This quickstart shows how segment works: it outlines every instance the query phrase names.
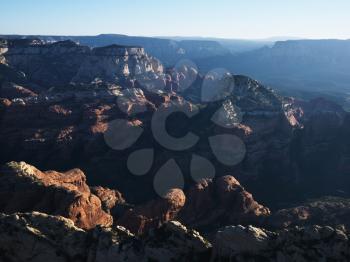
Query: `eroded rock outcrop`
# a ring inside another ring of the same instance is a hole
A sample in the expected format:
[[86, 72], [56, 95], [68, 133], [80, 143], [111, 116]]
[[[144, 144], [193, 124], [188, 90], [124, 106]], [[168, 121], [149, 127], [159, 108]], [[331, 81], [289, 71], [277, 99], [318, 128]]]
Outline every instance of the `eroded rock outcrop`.
[[252, 223], [256, 225], [263, 224], [270, 215], [270, 210], [256, 202], [250, 193], [246, 191], [234, 177], [230, 176], [225, 176], [213, 180], [207, 179], [198, 183], [186, 192], [186, 196], [180, 189], [172, 189], [163, 198], [159, 198], [126, 210], [120, 217], [114, 216], [115, 223], [124, 226], [134, 233], [140, 235], [145, 233], [151, 228], [156, 228], [168, 221], [176, 219], [187, 225], [212, 232], [224, 225], [237, 224], [243, 224], [247, 225]]
[[270, 213], [269, 209], [257, 203], [253, 198], [251, 194], [246, 191], [234, 177], [230, 176], [221, 177], [213, 180], [204, 180], [197, 184], [185, 194], [181, 189], [172, 189], [162, 198], [158, 198], [134, 207], [128, 205], [119, 191], [97, 186], [90, 189], [86, 182], [86, 177], [82, 171], [75, 169], [62, 173], [51, 171], [42, 172], [34, 167], [23, 162], [10, 162], [2, 169], [0, 179], [0, 210], [5, 213], [39, 211], [54, 215], [60, 215], [72, 219], [76, 226], [86, 229], [92, 228], [98, 225], [111, 226], [113, 222], [112, 215], [114, 219], [114, 225], [118, 224], [124, 226], [135, 234], [142, 235], [152, 228], [156, 228], [169, 221], [177, 219], [188, 225], [198, 228], [204, 228], [213, 231], [223, 225], [236, 224], [262, 223]]
[[86, 182], [86, 178], [83, 172], [79, 169], [75, 169], [62, 173], [51, 171], [42, 172], [34, 167], [23, 162], [10, 162], [3, 167], [0, 172], [0, 211], [7, 213], [22, 212], [39, 211], [54, 215], [60, 215], [69, 218], [79, 227], [89, 229], [98, 225], [107, 226], [111, 226], [113, 222], [112, 217], [102, 210], [101, 200], [91, 192]]
[[122, 195], [119, 191], [106, 188], [100, 186], [96, 186], [91, 188], [91, 192], [94, 194], [101, 200], [103, 209], [107, 212], [109, 213], [111, 209], [115, 207], [116, 205], [125, 203], [125, 200]]
[[176, 219], [177, 215], [181, 209], [185, 205], [186, 197], [181, 189], [172, 189], [162, 198], [157, 199], [149, 202], [143, 205], [139, 205], [134, 208], [127, 210], [121, 218], [116, 220], [116, 223], [124, 226], [136, 234], [142, 234], [146, 232], [151, 228], [156, 228], [168, 221]]
[[186, 195], [187, 199], [186, 204], [179, 215], [179, 219], [185, 224], [198, 228], [207, 229], [216, 229], [223, 225], [238, 224], [262, 224], [270, 214], [270, 210], [256, 202], [251, 194], [245, 190], [243, 186], [232, 176], [225, 176], [214, 179], [209, 179], [203, 180], [190, 188]]

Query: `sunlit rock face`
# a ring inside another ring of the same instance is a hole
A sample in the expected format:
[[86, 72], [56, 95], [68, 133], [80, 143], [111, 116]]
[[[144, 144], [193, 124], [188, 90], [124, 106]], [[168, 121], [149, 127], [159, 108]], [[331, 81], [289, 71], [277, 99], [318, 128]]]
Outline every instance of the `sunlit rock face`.
[[240, 223], [245, 224], [261, 224], [270, 213], [269, 209], [257, 203], [253, 198], [251, 194], [246, 191], [234, 177], [230, 176], [221, 177], [215, 180], [204, 180], [185, 193], [180, 189], [174, 188], [168, 191], [167, 194], [140, 205], [135, 206], [129, 205], [118, 190], [99, 186], [89, 188], [84, 174], [80, 169], [75, 169], [62, 173], [54, 171], [47, 171], [43, 172], [24, 162], [9, 162], [0, 171], [0, 212], [8, 213], [38, 211], [53, 215], [59, 215], [71, 219], [77, 227], [88, 229], [100, 226], [122, 225], [135, 234], [142, 235], [153, 229], [158, 228], [163, 224], [172, 220], [179, 220], [187, 225], [197, 228], [205, 228], [212, 232], [224, 225]]
[[111, 226], [113, 222], [112, 217], [103, 211], [100, 199], [96, 195], [92, 194], [86, 182], [86, 178], [83, 172], [79, 169], [75, 169], [62, 173], [51, 171], [42, 172], [34, 167], [24, 162], [10, 162], [3, 167], [0, 172], [0, 210], [7, 213], [35, 211], [39, 211], [55, 215], [61, 215], [70, 219], [74, 222], [76, 226], [86, 229], [92, 228], [98, 225], [107, 226]]
[[0, 64], [5, 64], [6, 62], [5, 57], [2, 55], [8, 51], [7, 42], [6, 40], [0, 40]]
[[137, 74], [144, 78], [151, 74], [163, 74], [163, 67], [159, 61], [145, 53], [144, 49], [140, 47], [133, 47], [114, 45], [91, 49], [87, 46], [83, 46], [69, 40], [51, 43], [45, 43], [40, 40], [21, 39], [23, 40], [13, 40], [3, 41], [0, 47], [0, 61], [16, 69], [24, 72], [29, 80], [47, 87], [67, 85], [71, 82], [84, 83], [88, 83], [98, 80], [108, 82], [115, 82], [122, 81], [129, 77], [134, 78]]
[[128, 77], [134, 78], [138, 75], [155, 73], [153, 74], [159, 74], [163, 73], [163, 67], [159, 61], [145, 53], [144, 49], [140, 47], [129, 47], [114, 45], [105, 47], [96, 48], [91, 51], [91, 54], [84, 59], [76, 75], [72, 80], [74, 82], [90, 82], [98, 79], [109, 82], [115, 82], [119, 80], [123, 80]]

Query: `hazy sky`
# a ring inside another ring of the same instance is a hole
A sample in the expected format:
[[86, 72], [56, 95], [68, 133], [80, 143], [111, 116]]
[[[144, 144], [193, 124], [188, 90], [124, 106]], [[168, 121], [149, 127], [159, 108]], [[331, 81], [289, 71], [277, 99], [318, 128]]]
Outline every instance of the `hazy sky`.
[[44, 34], [67, 35], [93, 35], [103, 33], [116, 33], [132, 35], [159, 36], [207, 36], [231, 38], [264, 38], [274, 36], [292, 36], [310, 38], [350, 38], [350, 0], [215, 0], [211, 1], [203, 0], [111, 0], [0, 0], [1, 11], [0, 22], [0, 34]]

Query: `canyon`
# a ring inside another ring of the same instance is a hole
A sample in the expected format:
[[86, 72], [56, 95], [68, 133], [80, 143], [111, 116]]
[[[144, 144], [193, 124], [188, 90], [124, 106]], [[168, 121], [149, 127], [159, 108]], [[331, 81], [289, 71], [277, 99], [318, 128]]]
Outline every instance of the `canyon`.
[[[174, 68], [167, 68], [157, 59], [148, 54], [143, 47], [114, 45], [91, 48], [68, 40], [50, 43], [37, 39], [4, 39], [0, 43], [0, 162], [3, 166], [0, 172], [0, 199], [1, 261], [89, 261], [147, 261], [151, 260], [164, 261], [244, 261], [249, 258], [272, 259], [279, 261], [330, 259], [349, 260], [348, 224], [350, 155], [350, 122], [349, 113], [334, 102], [319, 98], [308, 101], [280, 95], [275, 91], [248, 77], [220, 71], [203, 75], [189, 62]], [[181, 140], [186, 134], [196, 138], [192, 146], [179, 150]], [[28, 242], [35, 247], [17, 255], [15, 249], [23, 249]], [[179, 173], [165, 168], [170, 164], [179, 167]], [[306, 252], [310, 246], [317, 250], [313, 253]], [[164, 128], [160, 123], [165, 119]]]

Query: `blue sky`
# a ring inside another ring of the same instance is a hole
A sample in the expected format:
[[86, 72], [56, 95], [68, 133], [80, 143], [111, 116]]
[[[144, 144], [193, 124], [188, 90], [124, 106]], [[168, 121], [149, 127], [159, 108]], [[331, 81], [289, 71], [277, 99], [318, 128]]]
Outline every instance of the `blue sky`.
[[290, 36], [310, 38], [350, 38], [350, 0], [215, 0], [211, 1], [179, 0], [72, 0], [0, 0], [1, 11], [0, 22], [0, 34], [43, 34], [66, 35], [93, 35], [103, 33], [118, 33], [132, 35], [159, 36], [207, 36], [231, 38], [264, 38], [274, 36]]

